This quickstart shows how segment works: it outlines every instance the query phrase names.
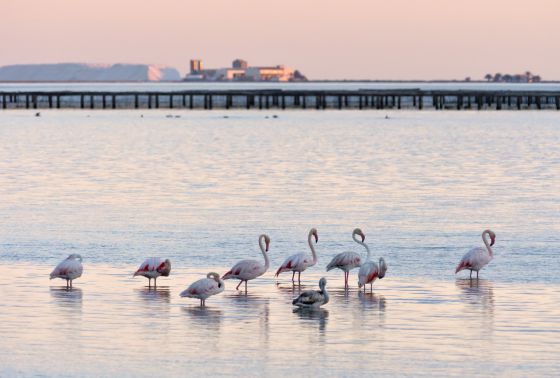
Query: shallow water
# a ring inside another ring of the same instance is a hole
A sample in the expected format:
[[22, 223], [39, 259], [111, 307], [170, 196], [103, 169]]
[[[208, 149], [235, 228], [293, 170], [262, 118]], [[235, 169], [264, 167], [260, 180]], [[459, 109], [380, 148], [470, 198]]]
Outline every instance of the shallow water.
[[[558, 375], [560, 295], [559, 250], [560, 114], [555, 112], [287, 112], [83, 111], [43, 111], [38, 119], [29, 111], [0, 111], [0, 271], [1, 313], [0, 375], [136, 375], [171, 374], [277, 375], [297, 371], [304, 375], [361, 375], [364, 368], [371, 373], [406, 375]], [[271, 235], [271, 271], [290, 254], [307, 250], [306, 237], [310, 226], [319, 228], [319, 264], [304, 274], [306, 288], [314, 287], [321, 276], [326, 275], [334, 298], [318, 313], [293, 313], [290, 302], [294, 294], [287, 273], [276, 287], [272, 271], [250, 285], [247, 298], [234, 290], [236, 283], [229, 281], [224, 293], [207, 301], [208, 309], [199, 309], [196, 300], [178, 298], [179, 291], [209, 271], [224, 272], [240, 258], [261, 258], [256, 239], [263, 231]], [[386, 278], [374, 284], [374, 294], [343, 293], [341, 272], [323, 272], [332, 255], [345, 250], [363, 251], [349, 238], [353, 227], [362, 227], [374, 257], [383, 255], [390, 266]], [[455, 277], [454, 266], [469, 248], [483, 245], [479, 234], [488, 226], [496, 232], [495, 258], [472, 287], [464, 272]], [[157, 291], [147, 291], [142, 279], [129, 276], [147, 255], [169, 257], [172, 261], [172, 277], [161, 280]], [[53, 265], [72, 252], [84, 256], [84, 275], [70, 292], [61, 288], [61, 282], [47, 280]]]

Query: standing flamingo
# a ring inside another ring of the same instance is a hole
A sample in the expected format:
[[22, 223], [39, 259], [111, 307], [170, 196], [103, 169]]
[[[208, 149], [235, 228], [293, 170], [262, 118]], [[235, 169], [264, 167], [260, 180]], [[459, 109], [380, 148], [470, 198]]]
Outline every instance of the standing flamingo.
[[[479, 271], [491, 261], [493, 257], [493, 252], [491, 248], [494, 245], [496, 236], [494, 232], [488, 229], [485, 229], [482, 234], [482, 239], [486, 247], [486, 249], [480, 247], [474, 248], [469, 251], [464, 255], [456, 269], [456, 273], [462, 270], [466, 269], [470, 270], [470, 279], [472, 279], [472, 271], [477, 271], [477, 278], [478, 280]], [[490, 237], [491, 241], [489, 244], [486, 235]]]
[[[270, 240], [269, 236], [263, 234], [260, 235], [258, 240], [261, 251], [264, 257], [265, 263], [264, 265], [255, 260], [242, 260], [235, 264], [228, 272], [223, 275], [222, 279], [239, 279], [240, 281], [236, 288], [237, 291], [242, 282], [245, 282], [245, 292], [247, 292], [247, 281], [254, 279], [264, 274], [269, 269], [269, 259], [267, 253], [269, 248]], [[261, 243], [264, 239], [265, 246]]]
[[67, 258], [60, 262], [50, 274], [50, 279], [57, 278], [66, 279], [66, 288], [72, 288], [72, 281], [77, 278], [81, 276], [83, 271], [82, 260], [81, 255], [77, 254], [70, 254]]
[[[344, 271], [345, 283], [345, 289], [349, 288], [348, 287], [348, 281], [349, 271], [361, 265], [361, 259], [360, 255], [354, 252], [344, 252], [336, 255], [327, 266], [327, 272], [335, 268], [340, 269]], [[352, 239], [357, 243], [367, 248], [364, 242], [365, 236], [360, 228], [356, 228], [352, 234]], [[361, 236], [361, 242], [356, 238], [356, 234], [357, 235]]]
[[365, 293], [367, 283], [371, 284], [370, 285], [370, 289], [372, 292], [372, 286], [376, 278], [383, 279], [387, 270], [387, 264], [382, 256], [379, 260], [379, 265], [375, 262], [370, 260], [370, 252], [367, 248], [368, 254], [366, 261], [360, 267], [358, 278], [359, 276], [358, 285], [361, 288], [363, 285]]
[[305, 291], [292, 301], [292, 304], [301, 308], [317, 308], [329, 302], [329, 295], [326, 289], [326, 285], [327, 281], [325, 277], [322, 277], [319, 282], [320, 291], [311, 290]]
[[140, 266], [137, 271], [133, 275], [133, 277], [138, 276], [143, 276], [149, 279], [149, 287], [151, 287], [151, 279], [154, 278], [154, 289], [157, 285], [157, 278], [160, 276], [169, 276], [171, 268], [171, 264], [169, 259], [162, 260], [164, 259], [154, 257], [150, 257], [145, 260]]
[[200, 279], [191, 284], [187, 289], [180, 293], [180, 297], [185, 297], [196, 298], [200, 299], [200, 303], [201, 307], [205, 306], [205, 300], [209, 297], [220, 293], [224, 291], [225, 285], [221, 279], [218, 273], [212, 272], [208, 273], [206, 278]]
[[318, 241], [318, 236], [317, 231], [314, 227], [309, 231], [308, 238], [308, 243], [312, 253], [312, 259], [307, 253], [301, 253], [293, 255], [287, 258], [281, 266], [276, 272], [275, 276], [278, 277], [280, 273], [291, 270], [293, 272], [292, 279], [293, 284], [294, 282], [295, 272], [298, 272], [298, 284], [301, 285], [301, 272], [305, 270], [309, 267], [314, 266], [317, 262], [317, 257], [315, 249], [312, 242], [312, 237], [316, 238], [315, 239], [315, 243], [319, 242]]

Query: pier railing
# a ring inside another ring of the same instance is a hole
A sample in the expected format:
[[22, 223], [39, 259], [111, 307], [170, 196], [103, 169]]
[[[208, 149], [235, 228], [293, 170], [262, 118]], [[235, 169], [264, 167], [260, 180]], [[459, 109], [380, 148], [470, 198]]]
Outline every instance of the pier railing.
[[560, 91], [475, 90], [422, 90], [418, 89], [362, 90], [275, 90], [250, 89], [252, 90], [215, 90], [147, 91], [0, 91], [0, 109], [59, 109], [63, 108], [78, 109], [213, 109], [364, 109], [416, 109], [455, 110], [472, 109], [479, 110], [490, 109], [494, 110], [509, 109], [553, 109], [560, 110]]

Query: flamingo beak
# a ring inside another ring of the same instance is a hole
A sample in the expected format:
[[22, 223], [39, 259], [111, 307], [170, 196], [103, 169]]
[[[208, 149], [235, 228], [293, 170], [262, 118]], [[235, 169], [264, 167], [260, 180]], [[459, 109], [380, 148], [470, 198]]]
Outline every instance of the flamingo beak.
[[270, 243], [267, 239], [266, 242], [266, 249], [265, 249], [267, 253], [269, 249], [269, 245]]
[[365, 240], [365, 235], [363, 234], [361, 234], [362, 242], [366, 241]]
[[315, 234], [314, 235], [316, 242], [317, 244], [318, 240], [318, 236], [319, 235]]
[[495, 235], [491, 235], [491, 242], [490, 246], [493, 246], [495, 242]]

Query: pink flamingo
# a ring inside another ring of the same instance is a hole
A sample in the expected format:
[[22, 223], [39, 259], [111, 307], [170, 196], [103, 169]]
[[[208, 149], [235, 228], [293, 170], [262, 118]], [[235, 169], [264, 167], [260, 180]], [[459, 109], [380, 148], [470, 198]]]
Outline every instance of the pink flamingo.
[[[237, 291], [242, 282], [245, 282], [245, 292], [247, 292], [247, 281], [254, 279], [264, 274], [269, 269], [269, 259], [267, 254], [270, 242], [270, 239], [266, 234], [260, 235], [258, 240], [261, 251], [264, 257], [265, 263], [264, 265], [255, 260], [242, 260], [235, 264], [228, 272], [223, 275], [222, 279], [239, 279], [240, 281], [236, 288]], [[263, 239], [265, 243], [263, 247]]]
[[387, 269], [387, 264], [382, 256], [379, 260], [379, 266], [376, 262], [369, 260], [369, 248], [368, 251], [368, 256], [366, 260], [360, 267], [358, 275], [359, 278], [358, 283], [359, 288], [364, 287], [364, 293], [369, 282], [370, 286], [371, 292], [373, 283], [377, 278], [381, 279], [385, 276]]
[[72, 288], [72, 281], [77, 278], [81, 276], [83, 271], [82, 260], [81, 255], [77, 254], [71, 254], [64, 260], [58, 264], [55, 268], [50, 274], [50, 279], [57, 278], [66, 279], [66, 288]]
[[293, 273], [292, 278], [292, 282], [294, 283], [295, 272], [298, 272], [298, 284], [302, 285], [301, 284], [301, 272], [306, 270], [309, 267], [314, 266], [317, 262], [317, 256], [312, 241], [312, 237], [314, 237], [317, 244], [318, 238], [317, 230], [313, 228], [309, 231], [308, 238], [308, 243], [312, 253], [312, 257], [305, 253], [301, 253], [293, 255], [287, 258], [277, 271], [274, 277], [278, 277], [280, 273], [291, 270]]
[[140, 266], [137, 271], [133, 275], [133, 277], [138, 276], [143, 276], [149, 279], [149, 287], [151, 287], [151, 279], [154, 278], [154, 289], [157, 285], [157, 278], [160, 276], [169, 276], [171, 268], [171, 264], [169, 259], [163, 259], [154, 257], [150, 257], [145, 260]]
[[206, 278], [200, 279], [191, 284], [187, 289], [180, 293], [180, 297], [185, 297], [196, 298], [200, 299], [200, 303], [201, 307], [205, 306], [205, 300], [209, 297], [220, 293], [224, 291], [225, 285], [223, 281], [220, 278], [219, 274], [212, 272], [208, 273]]
[[[472, 279], [472, 271], [477, 271], [477, 278], [478, 280], [479, 271], [491, 261], [493, 257], [493, 252], [491, 246], [494, 245], [496, 236], [494, 232], [488, 229], [483, 231], [482, 235], [482, 239], [486, 247], [486, 249], [480, 247], [474, 248], [467, 252], [463, 257], [458, 265], [456, 269], [456, 273], [462, 270], [466, 269], [470, 270], [470, 279]], [[490, 236], [490, 244], [487, 239], [486, 235]]]
[[[354, 252], [344, 252], [336, 255], [327, 266], [327, 272], [331, 270], [336, 268], [340, 269], [344, 271], [345, 283], [345, 289], [349, 288], [348, 287], [348, 281], [349, 271], [361, 265], [361, 259], [360, 255]], [[357, 243], [367, 248], [364, 242], [365, 236], [362, 231], [357, 227], [352, 234], [352, 239]], [[361, 242], [356, 238], [356, 234], [357, 235], [361, 236]]]

